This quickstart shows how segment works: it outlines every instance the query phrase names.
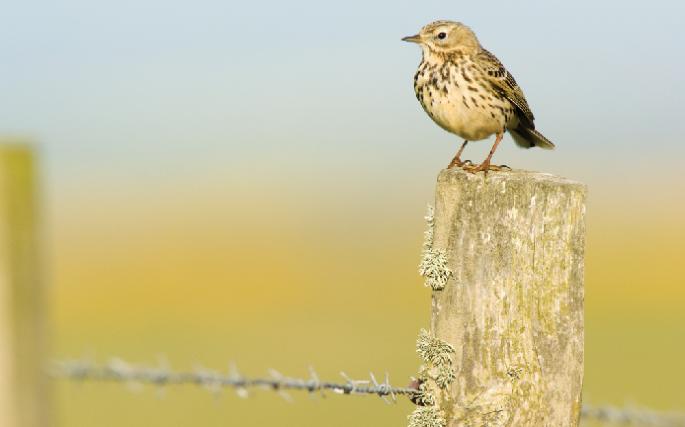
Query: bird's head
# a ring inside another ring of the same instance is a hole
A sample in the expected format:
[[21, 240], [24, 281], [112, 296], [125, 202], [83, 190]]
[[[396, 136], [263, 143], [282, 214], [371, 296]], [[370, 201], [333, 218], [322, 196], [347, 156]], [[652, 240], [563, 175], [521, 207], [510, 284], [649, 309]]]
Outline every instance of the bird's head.
[[462, 50], [464, 54], [480, 48], [480, 44], [473, 31], [467, 26], [459, 22], [447, 21], [435, 21], [423, 27], [418, 34], [411, 36], [405, 37], [401, 40], [419, 44], [423, 49], [425, 53], [448, 53]]

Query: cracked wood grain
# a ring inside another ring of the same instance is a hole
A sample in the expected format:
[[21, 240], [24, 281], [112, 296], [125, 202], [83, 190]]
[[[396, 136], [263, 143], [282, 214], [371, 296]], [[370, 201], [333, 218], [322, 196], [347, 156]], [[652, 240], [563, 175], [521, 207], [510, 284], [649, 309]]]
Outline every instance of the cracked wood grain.
[[435, 335], [456, 347], [454, 364], [457, 379], [447, 392], [440, 392], [437, 401], [447, 416], [448, 426], [577, 426], [580, 417], [583, 370], [583, 290], [586, 189], [584, 185], [552, 175], [522, 171], [494, 172], [485, 177], [453, 169], [442, 171], [438, 178], [435, 209], [434, 248], [445, 250], [449, 259], [448, 267], [453, 273], [444, 290], [433, 291], [431, 324]]

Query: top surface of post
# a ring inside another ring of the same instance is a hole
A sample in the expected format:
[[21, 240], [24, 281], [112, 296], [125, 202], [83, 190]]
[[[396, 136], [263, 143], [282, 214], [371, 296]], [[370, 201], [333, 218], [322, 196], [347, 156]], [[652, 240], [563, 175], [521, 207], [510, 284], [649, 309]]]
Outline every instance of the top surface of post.
[[546, 183], [558, 185], [567, 185], [577, 187], [585, 191], [587, 187], [585, 184], [552, 174], [532, 171], [514, 169], [505, 171], [490, 171], [485, 177], [483, 173], [471, 173], [458, 168], [446, 169], [441, 171], [438, 177], [438, 182], [454, 180], [467, 180], [475, 183], [480, 182], [487, 184], [494, 184], [511, 181], [521, 181], [539, 183]]

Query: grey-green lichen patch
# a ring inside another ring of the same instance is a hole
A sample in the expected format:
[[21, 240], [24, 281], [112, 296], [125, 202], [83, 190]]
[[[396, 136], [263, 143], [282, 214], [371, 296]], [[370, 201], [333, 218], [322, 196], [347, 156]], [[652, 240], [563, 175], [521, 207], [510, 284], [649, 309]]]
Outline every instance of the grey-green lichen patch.
[[432, 406], [425, 406], [421, 407], [417, 407], [412, 414], [408, 415], [409, 427], [446, 427], [446, 420], [443, 412], [439, 408]]
[[445, 396], [447, 391], [456, 378], [456, 374], [453, 364], [454, 346], [432, 335], [426, 329], [421, 329], [417, 341], [416, 350], [423, 363], [419, 370], [419, 393], [416, 398], [416, 402], [420, 405], [409, 418], [409, 427], [421, 427], [446, 426], [445, 414], [437, 404], [437, 394]]
[[456, 373], [451, 363], [448, 365], [444, 364], [439, 366], [437, 369], [437, 373], [435, 377], [435, 380], [438, 387], [444, 390], [446, 390], [456, 378]]
[[429, 205], [427, 214], [425, 218], [427, 223], [427, 229], [424, 234], [424, 240], [421, 261], [419, 265], [419, 274], [425, 278], [425, 286], [435, 290], [443, 290], [452, 273], [448, 267], [448, 257], [446, 251], [433, 248], [434, 224], [434, 209]]
[[424, 362], [437, 367], [442, 366], [447, 366], [452, 364], [452, 356], [455, 352], [454, 347], [450, 344], [433, 336], [426, 329], [421, 329], [417, 340], [416, 351]]

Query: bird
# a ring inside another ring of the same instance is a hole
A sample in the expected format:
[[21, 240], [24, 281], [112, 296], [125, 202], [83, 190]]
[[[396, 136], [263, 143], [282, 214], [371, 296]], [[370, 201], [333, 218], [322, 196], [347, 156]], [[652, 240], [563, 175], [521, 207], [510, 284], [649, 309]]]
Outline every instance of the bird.
[[[551, 150], [556, 146], [535, 128], [534, 116], [522, 91], [514, 78], [497, 57], [483, 47], [471, 28], [460, 22], [440, 20], [425, 25], [417, 35], [403, 37], [403, 41], [419, 44], [422, 50], [422, 60], [414, 77], [414, 88], [416, 97], [425, 111], [432, 120], [446, 131], [456, 135], [465, 140], [447, 168], [460, 167], [472, 173], [481, 171], [498, 170], [503, 168], [491, 164], [492, 158], [506, 131], [510, 133], [517, 145], [524, 148], [538, 147]], [[461, 160], [461, 156], [468, 142], [487, 139], [494, 134], [496, 138], [487, 158], [478, 166]]]

